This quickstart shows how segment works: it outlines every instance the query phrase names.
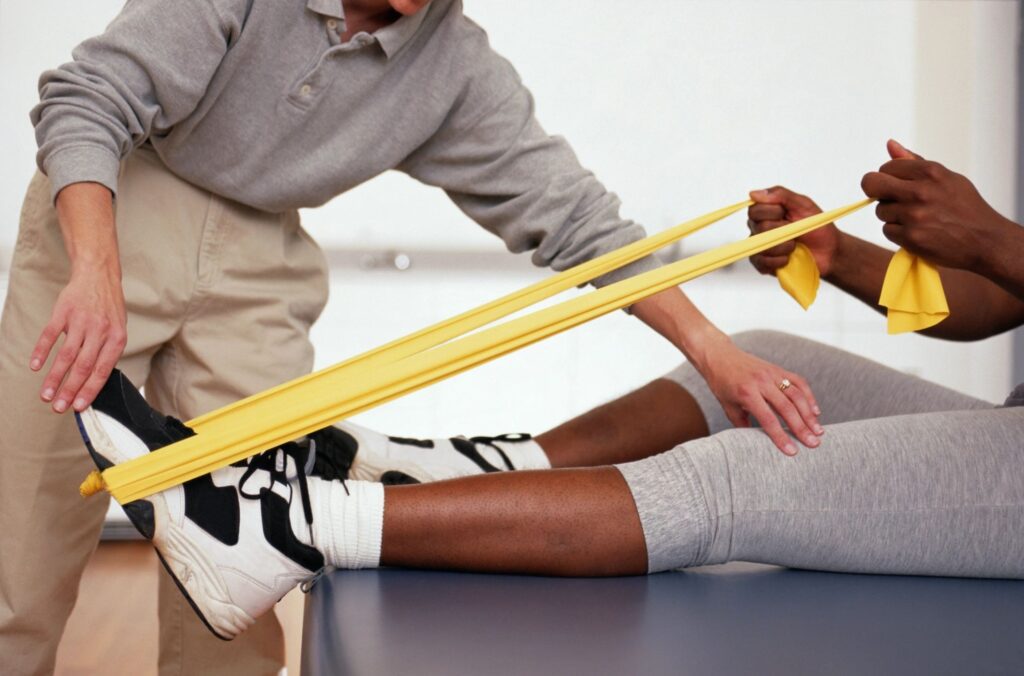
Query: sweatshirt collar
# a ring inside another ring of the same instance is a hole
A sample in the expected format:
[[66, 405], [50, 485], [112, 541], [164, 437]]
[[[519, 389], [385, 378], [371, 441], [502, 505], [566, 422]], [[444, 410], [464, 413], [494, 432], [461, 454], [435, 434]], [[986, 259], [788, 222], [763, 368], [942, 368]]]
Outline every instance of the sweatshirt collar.
[[[379, 44], [387, 57], [391, 58], [395, 55], [410, 41], [422, 24], [431, 6], [429, 4], [411, 16], [403, 16], [394, 22], [374, 32], [372, 36]], [[344, 21], [345, 17], [342, 0], [307, 0], [307, 9], [322, 15]]]

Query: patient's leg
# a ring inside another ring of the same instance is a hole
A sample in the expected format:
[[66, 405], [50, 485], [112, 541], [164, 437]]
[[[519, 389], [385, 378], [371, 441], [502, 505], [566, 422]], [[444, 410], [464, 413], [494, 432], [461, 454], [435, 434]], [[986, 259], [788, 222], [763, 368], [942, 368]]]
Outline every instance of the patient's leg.
[[[1024, 577], [1024, 451], [1019, 443], [1024, 429], [1024, 408], [918, 414], [833, 425], [820, 448], [786, 458], [757, 430], [732, 430], [682, 445], [667, 453], [616, 468], [513, 473], [460, 479], [431, 485], [389, 487], [381, 497], [382, 518], [381, 565], [566, 575], [609, 575], [651, 571], [740, 560], [830, 571], [992, 577]], [[348, 508], [341, 487], [329, 487], [335, 501], [315, 517], [326, 523]], [[329, 563], [339, 560], [345, 541], [318, 530]]]
[[[286, 445], [127, 505], [133, 521], [152, 542], [201, 617], [224, 639], [237, 635], [296, 583], [309, 579], [324, 565], [347, 568], [387, 565], [560, 575], [620, 575], [739, 560], [835, 571], [1024, 578], [1024, 409], [989, 408], [854, 421], [831, 426], [820, 447], [795, 457], [782, 456], [758, 430], [730, 430], [682, 445], [666, 453], [615, 467], [495, 473], [432, 484], [384, 487], [377, 483], [337, 480], [336, 465], [310, 443]], [[91, 453], [100, 467], [123, 463], [192, 433], [177, 421], [156, 414], [125, 380], [105, 386], [104, 396], [79, 417]]]
[[536, 437], [536, 441], [546, 453], [553, 467], [582, 467], [608, 465], [641, 459], [665, 451], [685, 442], [708, 435], [708, 427], [698, 403], [690, 393], [676, 382], [666, 379], [658, 379], [609, 403], [598, 407]]
[[[655, 455], [685, 442], [728, 429], [732, 427], [703, 378], [690, 364], [685, 363], [665, 376], [610, 403], [583, 414], [535, 438], [555, 467], [577, 467], [628, 462]], [[733, 340], [743, 350], [802, 375], [809, 381], [822, 408], [822, 422], [827, 424], [896, 415], [935, 411], [991, 408], [991, 404], [962, 394], [842, 350], [793, 335], [771, 331], [751, 331], [733, 335]]]
[[400, 486], [386, 488], [381, 557], [381, 565], [574, 576], [633, 575], [647, 572], [647, 558], [642, 528], [630, 491], [621, 473], [613, 467], [511, 473], [473, 477], [419, 486]]
[[[540, 469], [545, 459], [558, 468], [599, 466], [628, 462], [655, 455], [679, 445], [732, 427], [701, 375], [690, 365], [684, 363], [666, 376], [558, 426], [521, 445], [527, 462], [512, 461], [516, 469]], [[749, 331], [732, 337], [743, 350], [800, 374], [809, 380], [823, 411], [821, 420], [827, 424], [915, 413], [991, 408], [990, 404], [842, 350], [793, 335], [771, 331]], [[459, 452], [440, 441], [437, 453], [401, 447], [394, 452], [409, 473], [425, 481], [482, 473], [480, 466], [466, 462]], [[375, 463], [383, 468], [396, 460], [382, 458]], [[494, 462], [495, 469], [508, 469], [506, 464]], [[371, 478], [355, 473], [356, 478]]]
[[765, 436], [752, 430], [731, 430], [691, 442], [662, 455], [620, 467], [632, 491], [643, 526], [651, 571], [740, 560], [828, 571], [992, 577], [1024, 577], [1024, 414], [1024, 408], [993, 408], [982, 410], [938, 412], [855, 421], [829, 426], [820, 447], [791, 458], [778, 454]]
[[495, 437], [463, 437], [428, 439], [393, 437], [347, 422], [337, 423], [330, 435], [341, 440], [350, 464], [349, 478], [392, 484], [423, 483], [471, 475], [557, 467], [583, 467], [607, 465], [650, 456], [707, 433], [707, 426], [695, 399], [677, 383], [660, 378], [616, 400], [592, 410], [535, 438], [525, 434], [507, 434]]
[[[966, 395], [837, 348], [794, 335], [773, 331], [756, 330], [733, 335], [732, 340], [743, 350], [802, 376], [809, 382], [822, 412], [819, 420], [826, 426], [836, 423], [917, 413], [990, 408], [992, 404]], [[721, 407], [698, 372], [690, 364], [684, 363], [664, 377], [678, 384], [693, 396], [711, 434], [732, 428]]]

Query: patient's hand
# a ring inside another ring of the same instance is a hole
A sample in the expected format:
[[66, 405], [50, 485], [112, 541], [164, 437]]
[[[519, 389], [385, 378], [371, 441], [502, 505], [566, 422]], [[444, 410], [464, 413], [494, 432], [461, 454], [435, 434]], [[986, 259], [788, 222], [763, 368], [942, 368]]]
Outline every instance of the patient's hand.
[[882, 230], [888, 239], [938, 265], [986, 274], [993, 255], [1020, 237], [1020, 227], [1002, 216], [984, 200], [970, 180], [938, 163], [925, 160], [894, 141], [889, 141], [887, 148], [892, 159], [881, 166], [879, 171], [866, 174], [861, 181], [865, 195], [879, 200], [876, 210], [877, 217], [885, 223]]
[[[748, 210], [748, 226], [752, 234], [763, 232], [822, 212], [815, 202], [808, 197], [791, 191], [781, 185], [766, 189], [751, 191], [750, 196], [755, 203]], [[774, 275], [776, 271], [787, 264], [796, 242], [800, 242], [809, 248], [823, 277], [830, 273], [839, 242], [839, 229], [831, 223], [793, 240], [785, 242], [751, 257], [751, 262], [760, 273]]]

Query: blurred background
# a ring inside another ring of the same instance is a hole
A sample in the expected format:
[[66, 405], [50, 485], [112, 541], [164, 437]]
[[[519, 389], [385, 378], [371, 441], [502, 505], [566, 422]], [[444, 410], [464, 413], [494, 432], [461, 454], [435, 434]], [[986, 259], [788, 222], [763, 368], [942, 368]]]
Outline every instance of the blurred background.
[[[585, 165], [623, 199], [623, 214], [657, 230], [743, 198], [749, 189], [780, 183], [814, 197], [825, 209], [857, 199], [861, 175], [886, 160], [884, 144], [889, 137], [972, 178], [985, 196], [1004, 214], [1016, 216], [1018, 2], [708, 1], [633, 0], [628, 3], [534, 0], [505, 3], [465, 0], [465, 12], [488, 30], [494, 47], [512, 61], [535, 96], [539, 118], [550, 132], [566, 136]], [[452, 206], [444, 195], [398, 174], [386, 174], [316, 210], [303, 213], [305, 225], [326, 250], [332, 265], [331, 301], [314, 332], [318, 366], [324, 366], [547, 275], [531, 267], [527, 255], [514, 256]], [[423, 436], [538, 431], [667, 372], [680, 360], [672, 348], [634, 319], [621, 312], [361, 416], [359, 421], [391, 433]], [[887, 337], [883, 318], [826, 287], [813, 308], [805, 313], [774, 284], [742, 263], [687, 285], [686, 290], [713, 321], [729, 332], [761, 327], [800, 333], [865, 355], [995, 402], [1012, 387], [1012, 336], [965, 346], [911, 336]], [[123, 0], [38, 0], [31, 3], [4, 2], [0, 11], [0, 129], [3, 151], [0, 179], [0, 280], [5, 279], [23, 192], [34, 169], [35, 142], [28, 119], [40, 71], [67, 61], [74, 44], [104, 28]], [[678, 257], [746, 236], [745, 218], [736, 215], [667, 253]], [[879, 223], [868, 210], [840, 224], [861, 236], [881, 241]], [[254, 367], [273, 354], [252, 354]]]

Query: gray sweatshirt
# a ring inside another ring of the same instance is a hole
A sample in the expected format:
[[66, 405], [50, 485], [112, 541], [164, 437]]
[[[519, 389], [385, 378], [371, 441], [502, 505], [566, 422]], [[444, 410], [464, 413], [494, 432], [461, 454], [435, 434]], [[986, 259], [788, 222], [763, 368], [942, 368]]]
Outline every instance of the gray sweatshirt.
[[[460, 209], [516, 252], [535, 249], [534, 264], [564, 269], [644, 236], [642, 227], [619, 216], [619, 199], [582, 167], [564, 139], [546, 134], [534, 117], [533, 99], [510, 64], [490, 48], [485, 32], [462, 14], [461, 0], [441, 0], [372, 34], [360, 33], [342, 44], [345, 23], [341, 0], [131, 0], [102, 35], [85, 41], [73, 51], [73, 61], [40, 76], [40, 102], [31, 113], [39, 147], [38, 164], [51, 180], [54, 194], [72, 182], [99, 181], [116, 193], [119, 161], [139, 145], [150, 142], [171, 171], [193, 184], [227, 198], [270, 212], [317, 206], [387, 170], [397, 169], [424, 183], [443, 188]], [[604, 284], [657, 266], [650, 257], [599, 280]]]

